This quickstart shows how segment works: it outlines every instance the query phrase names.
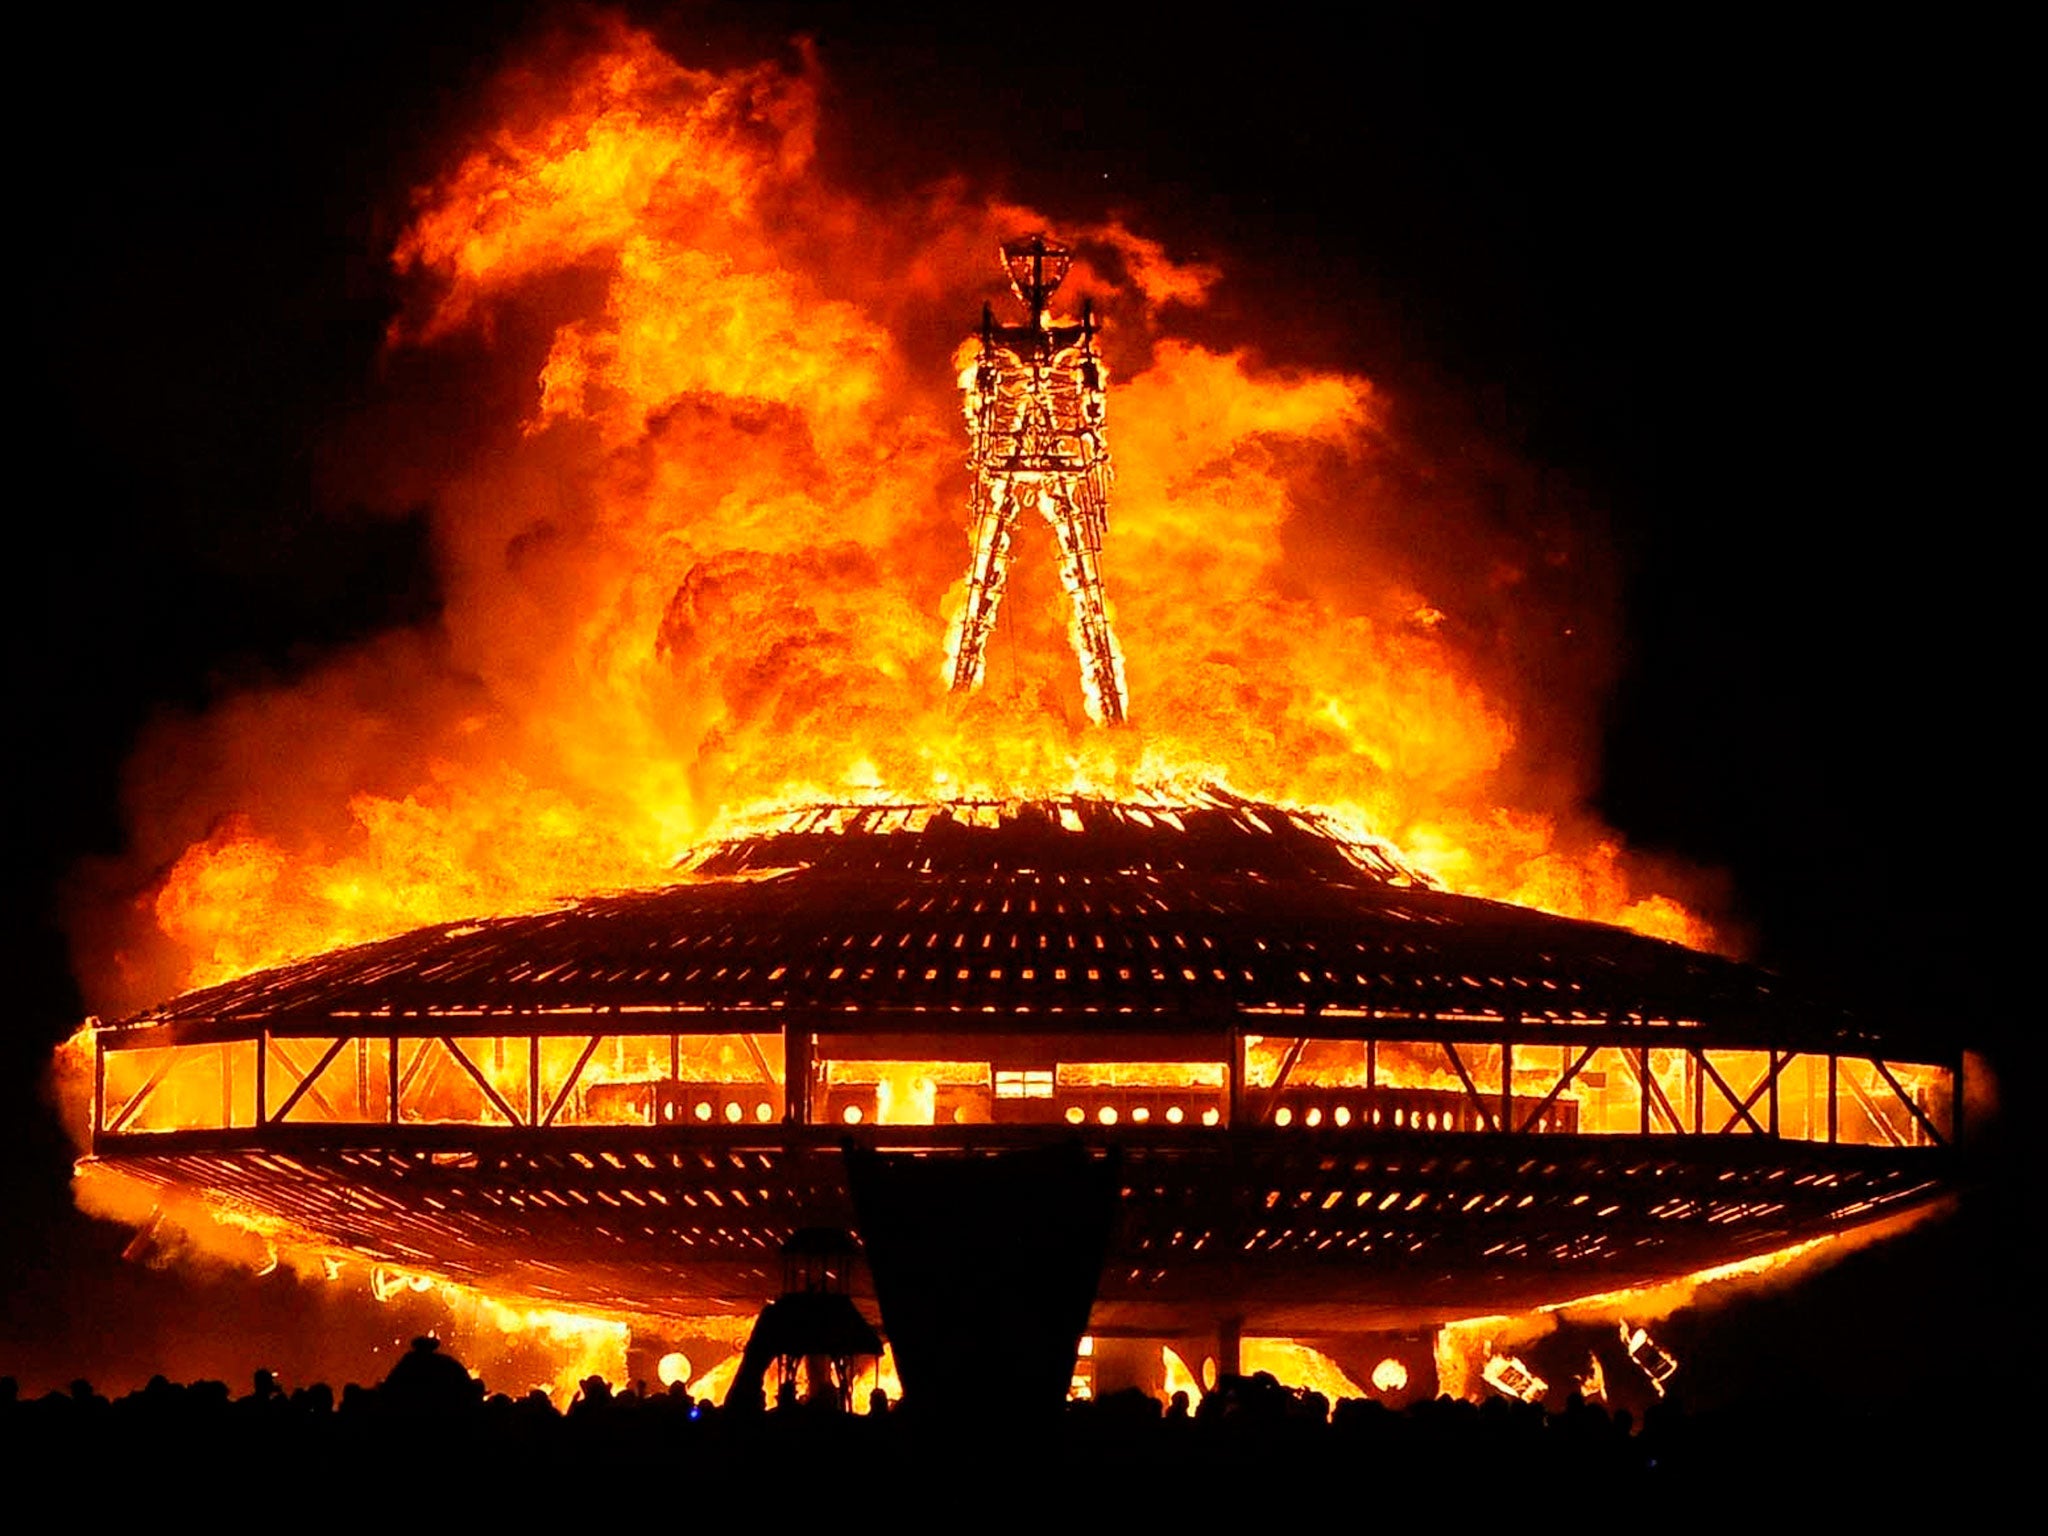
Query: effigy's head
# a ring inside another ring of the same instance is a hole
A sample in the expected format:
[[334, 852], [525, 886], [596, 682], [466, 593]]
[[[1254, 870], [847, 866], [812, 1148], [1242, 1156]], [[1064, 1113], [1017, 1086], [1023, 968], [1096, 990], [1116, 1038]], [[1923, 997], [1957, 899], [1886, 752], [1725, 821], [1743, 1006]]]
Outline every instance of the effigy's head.
[[1073, 255], [1069, 249], [1053, 241], [1042, 231], [1003, 244], [999, 248], [1001, 261], [1014, 293], [1034, 316], [1042, 312], [1070, 269]]

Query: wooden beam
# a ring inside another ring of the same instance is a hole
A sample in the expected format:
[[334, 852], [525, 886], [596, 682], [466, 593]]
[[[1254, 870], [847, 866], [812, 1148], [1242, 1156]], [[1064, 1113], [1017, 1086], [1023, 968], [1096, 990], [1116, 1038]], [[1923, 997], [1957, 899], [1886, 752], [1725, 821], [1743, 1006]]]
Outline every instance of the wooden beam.
[[1568, 1068], [1520, 1126], [1519, 1131], [1528, 1132], [1541, 1116], [1548, 1110], [1600, 1047], [1588, 1044], [1582, 1051], [1577, 1061], [1571, 1064]]
[[[351, 1037], [346, 1035], [335, 1039], [317, 1061], [311, 1070], [304, 1073], [295, 1087], [273, 1117], [274, 1122], [284, 1120], [301, 1099], [311, 1095], [331, 1119], [341, 1119], [334, 1112], [332, 1105], [320, 1094], [314, 1085], [317, 1078], [334, 1060]], [[299, 1070], [296, 1064], [285, 1051], [283, 1041], [277, 1042], [281, 1059], [294, 1070]]]
[[785, 1101], [783, 1117], [785, 1123], [798, 1124], [808, 1123], [814, 1071], [813, 1063], [812, 1034], [807, 1024], [791, 1021], [785, 1023], [783, 1034], [785, 1065]]
[[773, 1085], [776, 1080], [754, 1033], [748, 1032], [740, 1036], [751, 1058], [763, 1081]]
[[587, 1064], [601, 1042], [603, 1035], [591, 1035], [541, 1122], [543, 1128], [553, 1125], [560, 1111]]
[[1643, 1134], [1650, 1134], [1652, 1117], [1650, 1111], [1653, 1104], [1662, 1111], [1673, 1132], [1684, 1135], [1684, 1127], [1649, 1067], [1649, 1048], [1641, 1048], [1632, 1059], [1625, 1051], [1624, 1059], [1629, 1061], [1642, 1091], [1641, 1095], [1643, 1107], [1641, 1119]]
[[[1784, 1064], [1777, 1061], [1777, 1053], [1771, 1052], [1771, 1058], [1775, 1065], [1771, 1067], [1730, 1118], [1723, 1126], [1718, 1134], [1727, 1134], [1743, 1110], [1753, 1109], [1757, 1101], [1768, 1089], [1772, 1090], [1774, 1103], [1776, 1075]], [[1774, 1111], [1771, 1116], [1771, 1134], [1776, 1135], [1776, 1117]], [[1794, 1053], [1786, 1052], [1784, 1060], [1789, 1061]], [[1752, 1126], [1758, 1123], [1751, 1118]]]
[[1948, 1145], [1947, 1141], [1927, 1116], [1902, 1087], [1882, 1059], [1872, 1056], [1870, 1060], [1895, 1094], [1915, 1118], [1933, 1143], [1937, 1145]]
[[1459, 1055], [1455, 1044], [1447, 1041], [1442, 1045], [1460, 1079], [1469, 1098], [1478, 1110], [1483, 1130], [1494, 1131], [1500, 1128]]
[[394, 1106], [400, 1101], [404, 1093], [410, 1090], [428, 1058], [432, 1039], [422, 1039], [417, 1041], [411, 1061], [405, 1068], [402, 1077], [397, 1083], [394, 1090]]
[[142, 1085], [126, 1104], [109, 1130], [110, 1134], [120, 1134], [167, 1074], [176, 1059], [178, 1047], [166, 1047], [162, 1059]]
[[1647, 1076], [1647, 1085], [1659, 1107], [1675, 1133], [1684, 1134], [1684, 1125], [1652, 1070]]
[[1501, 1057], [1501, 1090], [1499, 1111], [1496, 1119], [1497, 1127], [1503, 1130], [1512, 1129], [1514, 1119], [1512, 1102], [1513, 1066], [1513, 1039], [1504, 1037], [1500, 1043]]
[[1906, 1144], [1903, 1137], [1896, 1131], [1852, 1074], [1844, 1074], [1845, 1078], [1858, 1102], [1864, 1109], [1868, 1117], [1883, 1133], [1890, 1145], [1895, 1148], [1903, 1148]]
[[1266, 1092], [1258, 1123], [1262, 1125], [1270, 1123], [1281, 1093], [1307, 1042], [1307, 1036], [1296, 1036], [1284, 1056], [1277, 1071], [1274, 1083]]
[[[338, 1120], [347, 1118], [338, 1113], [321, 1088], [315, 1083], [307, 1091], [314, 1102], [328, 1118]], [[300, 1069], [296, 1056], [283, 1040], [273, 1037], [272, 1043], [276, 1048], [280, 1060], [291, 1070], [297, 1073]], [[324, 1068], [317, 1063], [310, 1076], [316, 1078]], [[345, 1034], [339, 1038], [344, 1045], [353, 1037]], [[331, 1062], [332, 1057], [325, 1057], [325, 1061]], [[274, 1120], [283, 1114], [281, 1109]]]
[[1763, 1135], [1765, 1130], [1750, 1113], [1750, 1106], [1771, 1079], [1768, 1070], [1747, 1101], [1740, 1098], [1706, 1056], [1704, 1050], [1693, 1052], [1702, 1068], [1734, 1108], [1734, 1113], [1716, 1134], [1727, 1135], [1739, 1119], [1748, 1123], [1753, 1133]]
[[460, 1048], [453, 1037], [443, 1036], [440, 1041], [486, 1096], [488, 1100], [510, 1124], [517, 1126], [522, 1123], [518, 1115], [476, 1065]]

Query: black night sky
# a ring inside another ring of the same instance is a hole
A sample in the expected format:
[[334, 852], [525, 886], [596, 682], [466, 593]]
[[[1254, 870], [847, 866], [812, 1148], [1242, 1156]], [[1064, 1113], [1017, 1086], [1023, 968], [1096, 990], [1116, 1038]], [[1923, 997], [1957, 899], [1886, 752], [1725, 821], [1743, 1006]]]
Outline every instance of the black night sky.
[[[1814, 1297], [1760, 1311], [1758, 1390], [1819, 1391], [1843, 1340], [1870, 1329], [1914, 1390], [2011, 1383], [2030, 1367], [1971, 1338], [2042, 1291], [2024, 1234], [2039, 1212], [2010, 1163], [2035, 1144], [2019, 1084], [2039, 1055], [2015, 1000], [2035, 958], [2011, 937], [2035, 862], [2021, 581], [2024, 490], [2014, 449], [2019, 248], [2003, 166], [2019, 115], [2005, 72], [2016, 40], [1925, 17], [1918, 32], [1726, 9], [1558, 19], [1545, 8], [1379, 7], [1349, 16], [1287, 3], [1248, 9], [1228, 28], [1187, 7], [1075, 7], [1043, 45], [1019, 47], [1015, 8], [770, 4], [647, 12], [685, 63], [737, 62], [812, 35], [832, 85], [822, 157], [849, 179], [908, 189], [952, 172], [1081, 217], [1121, 208], [1174, 249], [1213, 248], [1232, 270], [1223, 305], [1269, 305], [1292, 358], [1462, 398], [1522, 454], [1567, 473], [1606, 514], [1625, 574], [1623, 671], [1606, 713], [1600, 811], [1634, 846], [1723, 872], [1757, 959], [1874, 1011], [1939, 1022], [1993, 1058], [2008, 1105], [1959, 1218]], [[291, 1297], [122, 1266], [123, 1234], [70, 1212], [63, 1138], [36, 1087], [49, 1051], [84, 1011], [66, 962], [59, 892], [80, 857], [119, 850], [121, 765], [151, 713], [294, 670], [384, 626], [431, 622], [438, 599], [422, 513], [334, 504], [320, 465], [332, 424], [380, 389], [380, 337], [397, 301], [388, 245], [485, 80], [541, 12], [371, 3], [311, 14], [285, 7], [249, 24], [173, 9], [133, 22], [79, 11], [18, 40], [12, 175], [17, 416], [9, 666], [8, 1025], [0, 1037], [0, 1368], [35, 1386], [151, 1352], [229, 1305], [247, 1309], [253, 1364], [291, 1329]]]

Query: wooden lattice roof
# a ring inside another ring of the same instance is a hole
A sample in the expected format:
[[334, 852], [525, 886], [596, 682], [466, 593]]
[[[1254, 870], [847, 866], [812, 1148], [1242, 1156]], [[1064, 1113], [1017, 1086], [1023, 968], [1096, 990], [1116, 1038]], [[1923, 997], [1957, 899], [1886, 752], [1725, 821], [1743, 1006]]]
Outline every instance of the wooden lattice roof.
[[587, 1029], [590, 1014], [814, 1012], [834, 1027], [992, 1030], [1168, 1028], [1271, 1010], [1322, 1017], [1332, 1031], [1361, 1014], [1467, 1026], [1690, 1026], [1740, 1045], [1841, 1044], [1863, 1036], [1845, 1013], [1791, 994], [1766, 972], [1634, 933], [1435, 889], [1386, 848], [1349, 838], [1316, 815], [1214, 799], [1174, 808], [1076, 800], [989, 806], [820, 807], [700, 851], [666, 888], [585, 897], [546, 911], [436, 925], [196, 991], [127, 1022], [174, 1026], [185, 1039], [255, 1027], [310, 1034], [347, 1020], [560, 1015], [565, 1029]]

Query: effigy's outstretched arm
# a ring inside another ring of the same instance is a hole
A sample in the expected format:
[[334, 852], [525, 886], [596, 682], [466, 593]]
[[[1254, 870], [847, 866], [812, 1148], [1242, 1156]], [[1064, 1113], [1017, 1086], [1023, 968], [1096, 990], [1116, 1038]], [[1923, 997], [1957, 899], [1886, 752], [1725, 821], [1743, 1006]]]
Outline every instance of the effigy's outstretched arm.
[[995, 622], [1005, 582], [1016, 509], [1014, 493], [1007, 482], [990, 483], [977, 477], [969, 586], [951, 661], [950, 687], [955, 692], [979, 687], [984, 675], [986, 644]]

